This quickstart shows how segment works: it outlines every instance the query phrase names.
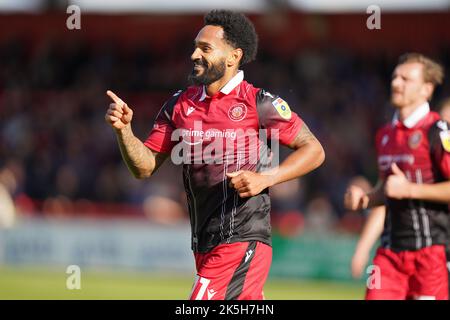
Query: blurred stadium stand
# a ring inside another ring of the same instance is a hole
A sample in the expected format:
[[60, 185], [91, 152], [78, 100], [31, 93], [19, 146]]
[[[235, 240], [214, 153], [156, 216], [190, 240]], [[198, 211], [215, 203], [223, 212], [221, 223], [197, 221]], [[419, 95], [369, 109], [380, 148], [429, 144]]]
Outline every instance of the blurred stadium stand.
[[[15, 204], [18, 217], [72, 218], [76, 217], [149, 219], [160, 224], [170, 224], [188, 221], [180, 169], [167, 162], [154, 177], [147, 181], [134, 180], [123, 163], [112, 131], [104, 122], [104, 114], [109, 103], [104, 91], [110, 89], [121, 95], [135, 111], [133, 126], [135, 132], [141, 139], [145, 139], [162, 104], [171, 93], [185, 86], [191, 66], [189, 59], [193, 40], [202, 25], [202, 13], [197, 9], [152, 9], [120, 14], [120, 7], [105, 14], [94, 8], [92, 12], [83, 12], [86, 1], [18, 1], [16, 9], [7, 8], [8, 0], [0, 8], [0, 177], [0, 182], [10, 193]], [[447, 2], [429, 1], [435, 8], [418, 12], [382, 12], [381, 30], [367, 30], [365, 11], [332, 13], [297, 11], [295, 1], [265, 1], [263, 7], [243, 8], [255, 23], [261, 41], [257, 60], [244, 68], [247, 80], [282, 96], [307, 123], [323, 144], [327, 154], [326, 162], [320, 169], [305, 177], [276, 187], [272, 190], [275, 231], [284, 236], [297, 237], [305, 232], [357, 234], [364, 217], [345, 212], [342, 206], [342, 196], [348, 183], [354, 176], [361, 175], [369, 178], [369, 183], [374, 183], [377, 175], [373, 144], [375, 129], [393, 115], [388, 103], [390, 75], [399, 54], [409, 51], [419, 51], [435, 57], [446, 66], [447, 74], [446, 84], [437, 90], [433, 104], [450, 95], [450, 15]], [[65, 9], [71, 2], [81, 5], [81, 30], [67, 30]], [[144, 1], [148, 3], [175, 3], [171, 1]], [[26, 10], [26, 3], [33, 3], [32, 8]], [[144, 3], [140, 1], [126, 1], [130, 3]]]

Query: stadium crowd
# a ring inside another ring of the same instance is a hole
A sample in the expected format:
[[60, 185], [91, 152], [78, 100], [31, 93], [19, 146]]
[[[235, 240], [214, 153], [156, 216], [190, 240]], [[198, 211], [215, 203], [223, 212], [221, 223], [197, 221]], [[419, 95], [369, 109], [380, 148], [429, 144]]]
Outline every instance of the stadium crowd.
[[[30, 50], [27, 42], [15, 37], [0, 45], [0, 171], [1, 182], [11, 192], [18, 208], [24, 214], [69, 214], [107, 210], [131, 216], [146, 214], [160, 221], [169, 223], [187, 216], [180, 168], [166, 163], [151, 181], [133, 180], [122, 162], [113, 133], [104, 121], [104, 113], [109, 101], [105, 94], [106, 89], [112, 89], [126, 99], [138, 115], [133, 125], [136, 135], [145, 140], [151, 128], [153, 120], [163, 102], [175, 91], [186, 86], [191, 64], [189, 59], [192, 39], [173, 44], [173, 50], [164, 54], [159, 53], [148, 43], [118, 51], [119, 44], [111, 40], [88, 43], [83, 41], [63, 43], [50, 38]], [[294, 222], [319, 231], [331, 228], [357, 232], [361, 223], [360, 217], [345, 211], [342, 205], [342, 196], [350, 180], [357, 175], [369, 177], [371, 184], [377, 180], [373, 137], [377, 127], [393, 115], [389, 105], [389, 81], [397, 58], [380, 51], [369, 55], [358, 55], [342, 48], [326, 47], [302, 49], [290, 58], [276, 55], [273, 51], [260, 50], [256, 61], [244, 69], [246, 78], [251, 82], [283, 97], [289, 104], [310, 126], [326, 150], [327, 159], [320, 169], [301, 179], [274, 187], [272, 191], [274, 221], [285, 216], [292, 220], [278, 224], [287, 228]], [[450, 82], [447, 78], [444, 86], [438, 89], [433, 106], [442, 98], [450, 95]], [[450, 54], [445, 49], [432, 54], [450, 69]]]

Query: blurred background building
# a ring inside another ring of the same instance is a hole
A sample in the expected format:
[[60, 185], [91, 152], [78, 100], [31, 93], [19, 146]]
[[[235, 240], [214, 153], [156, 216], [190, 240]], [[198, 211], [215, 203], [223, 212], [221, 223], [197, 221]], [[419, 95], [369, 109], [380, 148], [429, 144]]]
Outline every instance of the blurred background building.
[[[141, 181], [132, 178], [122, 160], [113, 132], [103, 120], [109, 101], [104, 91], [111, 89], [122, 97], [134, 109], [133, 129], [138, 137], [145, 139], [162, 104], [173, 92], [186, 86], [193, 40], [201, 27], [203, 14], [213, 8], [224, 8], [223, 1], [208, 0], [170, 1], [103, 1], [13, 0], [0, 2], [0, 226], [0, 263], [37, 262], [13, 246], [20, 242], [20, 229], [30, 221], [66, 221], [65, 228], [80, 217], [103, 227], [118, 219], [176, 233], [179, 227], [185, 232], [180, 242], [188, 265], [189, 247], [188, 215], [180, 169], [167, 162], [152, 179]], [[225, 7], [245, 12], [255, 24], [260, 40], [257, 60], [244, 68], [247, 81], [282, 96], [305, 121], [323, 144], [327, 157], [323, 166], [306, 177], [274, 187], [272, 191], [275, 239], [274, 274], [350, 278], [347, 268], [355, 235], [360, 231], [363, 215], [345, 212], [342, 205], [343, 194], [350, 180], [357, 176], [365, 176], [367, 186], [375, 182], [377, 177], [373, 138], [377, 128], [393, 116], [389, 103], [390, 77], [399, 55], [409, 51], [418, 51], [434, 57], [445, 65], [447, 78], [444, 85], [437, 89], [431, 108], [450, 95], [450, 17], [448, 0], [407, 1], [382, 0], [377, 3], [381, 10], [381, 29], [369, 30], [365, 24], [370, 15], [366, 10], [373, 1], [281, 0], [229, 1]], [[300, 273], [278, 267], [286, 250], [285, 238], [292, 243], [300, 242], [311, 233], [321, 235], [324, 242], [343, 236], [350, 241], [348, 253], [339, 260], [342, 265], [340, 272]], [[81, 29], [69, 30], [66, 25], [68, 5], [78, 5], [81, 11]], [[150, 264], [135, 264], [144, 268]], [[156, 239], [164, 244], [164, 237]], [[284, 156], [290, 151], [282, 150]]]

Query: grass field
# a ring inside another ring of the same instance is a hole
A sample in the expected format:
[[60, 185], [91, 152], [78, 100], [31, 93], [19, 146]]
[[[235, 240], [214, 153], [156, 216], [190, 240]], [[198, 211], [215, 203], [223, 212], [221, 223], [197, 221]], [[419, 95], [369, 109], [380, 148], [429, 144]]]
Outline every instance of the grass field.
[[[185, 300], [189, 294], [193, 279], [189, 277], [182, 277], [178, 275], [159, 275], [146, 273], [85, 271], [81, 275], [81, 290], [67, 290], [66, 285], [66, 280], [69, 275], [65, 273], [65, 269], [26, 268], [18, 267], [0, 267], [0, 299], [123, 299], [138, 299]], [[314, 299], [362, 299], [364, 292], [364, 283], [347, 283], [324, 281], [312, 281], [269, 279], [265, 287], [265, 298], [274, 300], [283, 299], [291, 300]]]

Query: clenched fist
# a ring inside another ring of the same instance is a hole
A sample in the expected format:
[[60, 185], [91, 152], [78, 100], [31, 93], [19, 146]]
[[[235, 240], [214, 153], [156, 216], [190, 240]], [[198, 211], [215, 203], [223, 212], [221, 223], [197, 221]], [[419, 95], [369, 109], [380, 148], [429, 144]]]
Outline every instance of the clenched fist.
[[411, 193], [411, 184], [404, 173], [401, 170], [394, 162], [391, 166], [392, 174], [388, 176], [385, 185], [385, 195], [390, 198], [398, 199], [399, 200], [412, 198]]
[[368, 197], [363, 189], [357, 186], [353, 185], [351, 185], [347, 190], [344, 196], [344, 204], [346, 208], [347, 209], [355, 211], [356, 210], [366, 209], [368, 207], [369, 201], [369, 197]]
[[122, 100], [115, 94], [109, 90], [105, 93], [114, 101], [110, 104], [105, 116], [105, 121], [109, 124], [115, 129], [120, 130], [127, 126], [131, 122], [133, 115], [133, 111], [128, 107], [126, 103]]
[[269, 176], [250, 171], [242, 170], [230, 173], [227, 173], [227, 176], [230, 180], [229, 185], [236, 190], [241, 198], [251, 197], [256, 195], [271, 185]]

